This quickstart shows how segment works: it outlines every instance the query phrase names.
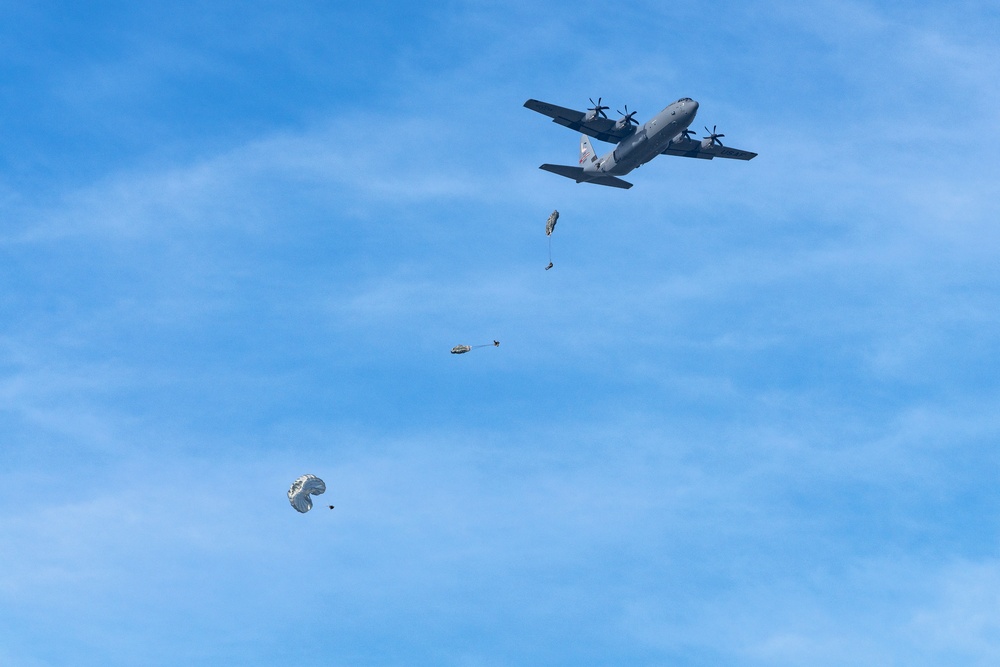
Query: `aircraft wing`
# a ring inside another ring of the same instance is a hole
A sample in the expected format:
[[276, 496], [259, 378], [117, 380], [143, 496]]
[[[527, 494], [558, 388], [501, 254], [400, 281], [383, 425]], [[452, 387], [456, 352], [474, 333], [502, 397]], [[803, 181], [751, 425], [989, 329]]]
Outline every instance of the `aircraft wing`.
[[600, 117], [585, 122], [586, 113], [550, 104], [533, 99], [529, 99], [523, 104], [527, 108], [550, 117], [554, 122], [608, 143], [618, 143], [633, 133], [623, 129], [615, 129], [616, 121]]
[[741, 160], [750, 160], [758, 155], [756, 153], [720, 145], [711, 145], [704, 148], [700, 142], [691, 140], [686, 143], [675, 142], [671, 144], [661, 152], [661, 154], [704, 159], [712, 159], [717, 157]]

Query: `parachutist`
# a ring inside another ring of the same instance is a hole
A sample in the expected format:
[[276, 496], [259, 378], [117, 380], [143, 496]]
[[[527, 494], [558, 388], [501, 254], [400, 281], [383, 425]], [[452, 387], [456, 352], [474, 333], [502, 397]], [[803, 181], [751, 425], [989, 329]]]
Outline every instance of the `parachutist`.
[[332, 505], [327, 506], [330, 508], [328, 509], [332, 509], [330, 510], [334, 509], [334, 506]]
[[546, 271], [551, 269], [554, 265], [551, 261], [545, 268]]
[[494, 340], [493, 343], [495, 347], [499, 347], [500, 346], [500, 342], [496, 340]]

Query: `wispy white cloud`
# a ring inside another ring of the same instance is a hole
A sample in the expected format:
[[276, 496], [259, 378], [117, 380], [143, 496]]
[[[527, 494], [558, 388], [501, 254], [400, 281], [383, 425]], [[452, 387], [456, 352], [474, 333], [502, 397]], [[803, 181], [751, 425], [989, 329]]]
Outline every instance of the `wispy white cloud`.
[[[18, 560], [7, 564], [2, 586], [9, 598], [59, 611], [70, 636], [83, 629], [70, 606], [79, 593], [100, 589], [125, 615], [149, 603], [193, 617], [233, 643], [267, 621], [242, 611], [220, 619], [194, 610], [213, 600], [231, 600], [239, 588], [242, 605], [270, 605], [279, 613], [294, 613], [296, 601], [287, 591], [315, 590], [313, 614], [359, 619], [355, 632], [424, 612], [426, 624], [466, 608], [470, 599], [485, 600], [524, 619], [555, 618], [557, 635], [570, 618], [593, 630], [600, 646], [622, 646], [600, 628], [613, 627], [647, 651], [710, 650], [783, 665], [810, 657], [831, 666], [843, 660], [898, 655], [898, 619], [888, 638], [872, 635], [868, 624], [843, 620], [850, 595], [866, 596], [861, 617], [885, 622], [900, 611], [891, 599], [898, 588], [920, 599], [913, 574], [885, 564], [880, 574], [856, 573], [847, 579], [831, 575], [807, 582], [795, 571], [778, 571], [791, 552], [814, 554], [816, 568], [843, 568], [843, 544], [823, 554], [822, 544], [837, 540], [837, 512], [828, 509], [812, 516], [785, 502], [783, 489], [831, 488], [850, 478], [891, 488], [894, 477], [928, 490], [942, 477], [915, 454], [913, 437], [956, 437], [954, 421], [907, 422], [889, 457], [878, 440], [852, 447], [833, 442], [846, 434], [836, 416], [800, 399], [795, 409], [813, 416], [795, 427], [717, 428], [631, 411], [589, 420], [559, 416], [547, 426], [459, 431], [450, 428], [388, 440], [360, 432], [283, 433], [284, 447], [243, 463], [229, 457], [156, 454], [134, 455], [81, 494], [84, 500], [60, 498], [58, 486], [47, 500], [8, 513], [2, 529]], [[330, 489], [310, 515], [296, 516], [282, 498], [284, 485], [302, 471], [325, 475]], [[128, 628], [122, 640], [131, 645], [164, 646], [170, 641], [161, 629]], [[244, 577], [270, 572], [253, 590], [244, 590]], [[193, 579], [186, 563], [200, 561], [201, 574]], [[580, 587], [599, 575], [602, 587]], [[131, 581], [144, 584], [130, 594]]]
[[[23, 611], [10, 662], [28, 662], [42, 637], [106, 664], [153, 654], [162, 664], [284, 660], [289, 644], [356, 665], [397, 653], [424, 664], [586, 663], [612, 656], [636, 664], [938, 664], [952, 651], [983, 664], [996, 657], [987, 613], [992, 560], [977, 561], [994, 541], [991, 442], [996, 439], [994, 203], [989, 162], [967, 158], [981, 141], [969, 133], [940, 148], [920, 91], [955, 76], [943, 92], [959, 95], [992, 67], [981, 42], [916, 13], [905, 17], [862, 3], [728, 11], [764, 24], [741, 33], [732, 18], [679, 7], [654, 22], [660, 7], [624, 7], [640, 32], [610, 32], [604, 8], [570, 16], [524, 2], [514, 8], [467, 3], [434, 11], [442, 29], [405, 42], [374, 93], [303, 122], [276, 124], [135, 165], [128, 161], [86, 184], [2, 194], [5, 298], [0, 383], [4, 429], [0, 532], [0, 604]], [[519, 106], [527, 96], [573, 105], [601, 95], [649, 111], [685, 93], [703, 100], [702, 124], [719, 119], [732, 142], [762, 152], [751, 164], [660, 159], [639, 171], [627, 194], [576, 184], [537, 171], [536, 164], [574, 155], [575, 136]], [[310, 515], [297, 516], [284, 502], [286, 484], [304, 471], [326, 476], [330, 489]], [[556, 269], [545, 273], [542, 223], [552, 207], [564, 212], [554, 243]], [[501, 349], [451, 358], [448, 346], [501, 338]], [[983, 92], [966, 111], [991, 136]], [[115, 87], [131, 76], [126, 65], [93, 73]], [[867, 107], [845, 113], [845, 90]], [[769, 68], [799, 54], [794, 73]], [[163, 68], [201, 65], [165, 57]], [[795, 49], [812, 38], [815, 59]]]
[[912, 614], [909, 628], [911, 639], [931, 653], [961, 660], [970, 665], [990, 665], [1000, 659], [1000, 626], [996, 611], [1000, 604], [1000, 568], [994, 560], [977, 561], [961, 561], [949, 564], [929, 579], [934, 589], [934, 596]]

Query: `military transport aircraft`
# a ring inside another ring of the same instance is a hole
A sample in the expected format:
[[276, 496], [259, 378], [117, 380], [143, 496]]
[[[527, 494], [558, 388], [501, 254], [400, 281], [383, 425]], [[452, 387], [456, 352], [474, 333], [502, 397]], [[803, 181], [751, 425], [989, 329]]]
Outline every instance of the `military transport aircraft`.
[[[696, 133], [688, 128], [697, 113], [699, 103], [689, 98], [682, 98], [669, 105], [640, 127], [634, 118], [636, 111], [618, 112], [622, 117], [616, 121], [611, 121], [603, 111], [611, 107], [601, 105], [601, 97], [596, 104], [591, 98], [592, 107], [583, 112], [529, 99], [523, 106], [552, 118], [554, 122], [581, 132], [579, 166], [544, 164], [539, 168], [574, 180], [578, 183], [585, 182], [625, 189], [631, 188], [632, 184], [616, 177], [624, 175], [661, 154], [707, 159], [718, 157], [745, 160], [751, 159], [758, 154], [725, 146], [719, 140], [726, 135], [718, 133], [715, 126], [700, 142], [689, 137]], [[618, 144], [613, 150], [601, 157], [597, 156], [587, 135], [605, 142]]]

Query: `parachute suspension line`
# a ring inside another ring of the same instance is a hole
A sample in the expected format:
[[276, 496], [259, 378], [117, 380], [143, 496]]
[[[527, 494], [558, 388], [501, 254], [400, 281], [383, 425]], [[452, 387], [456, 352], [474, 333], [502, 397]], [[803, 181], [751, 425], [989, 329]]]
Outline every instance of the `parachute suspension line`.
[[500, 347], [500, 343], [498, 340], [494, 340], [490, 343], [477, 345], [457, 345], [451, 349], [451, 354], [464, 354], [469, 352], [474, 349], [482, 348], [491, 346], [496, 347]]

